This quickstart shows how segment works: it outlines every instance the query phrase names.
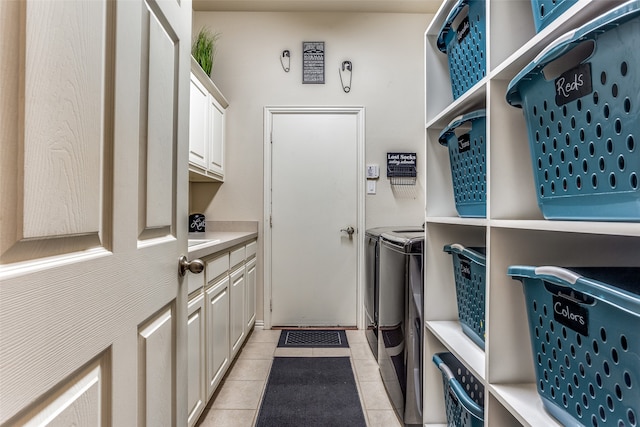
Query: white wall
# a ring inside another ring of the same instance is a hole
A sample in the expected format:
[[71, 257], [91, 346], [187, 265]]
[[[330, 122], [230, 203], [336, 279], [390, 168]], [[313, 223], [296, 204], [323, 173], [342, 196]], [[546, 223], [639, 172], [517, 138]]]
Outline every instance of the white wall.
[[[381, 176], [377, 183], [377, 194], [366, 197], [366, 227], [389, 225], [422, 224], [424, 220], [424, 173], [425, 157], [423, 40], [425, 30], [433, 15], [421, 14], [345, 13], [216, 12], [195, 12], [193, 24], [194, 35], [205, 25], [222, 34], [212, 75], [213, 80], [231, 104], [227, 114], [225, 184], [191, 184], [190, 210], [205, 213], [207, 220], [259, 220], [262, 234], [263, 208], [263, 107], [271, 106], [364, 106], [366, 110], [366, 163], [380, 164]], [[388, 151], [416, 152], [418, 159], [418, 185], [392, 189], [386, 176], [386, 155]], [[325, 41], [325, 85], [302, 84], [302, 41]], [[353, 80], [351, 93], [345, 94], [341, 88], [338, 69], [343, 60], [353, 61]], [[291, 50], [291, 69], [288, 74], [283, 71], [279, 58], [284, 49]], [[258, 319], [262, 319], [262, 270], [261, 265], [258, 272]]]

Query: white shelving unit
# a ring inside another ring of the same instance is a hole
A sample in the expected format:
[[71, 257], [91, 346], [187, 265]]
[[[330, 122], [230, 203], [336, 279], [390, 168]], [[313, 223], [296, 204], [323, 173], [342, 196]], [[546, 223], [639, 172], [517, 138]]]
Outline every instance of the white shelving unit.
[[[541, 32], [536, 35], [530, 1], [486, 0], [487, 76], [454, 102], [451, 92], [447, 57], [437, 49], [436, 42], [441, 26], [456, 0], [446, 0], [425, 33], [426, 147], [426, 205], [424, 406], [426, 426], [440, 425], [445, 422], [441, 374], [431, 361], [432, 353], [449, 350], [485, 384], [485, 425], [560, 426], [545, 410], [537, 393], [522, 286], [505, 274], [508, 266], [516, 264], [574, 266], [622, 265], [640, 266], [640, 223], [622, 223], [555, 221], [544, 220], [537, 203], [525, 123], [522, 110], [509, 106], [504, 97], [510, 80], [554, 39], [621, 3], [614, 1], [580, 0]], [[484, 107], [487, 115], [487, 219], [460, 218], [456, 213], [447, 150], [438, 143], [438, 135], [454, 117]], [[443, 251], [444, 245], [457, 242], [467, 246], [487, 246], [486, 344], [484, 352], [462, 333], [458, 318], [451, 256]]]

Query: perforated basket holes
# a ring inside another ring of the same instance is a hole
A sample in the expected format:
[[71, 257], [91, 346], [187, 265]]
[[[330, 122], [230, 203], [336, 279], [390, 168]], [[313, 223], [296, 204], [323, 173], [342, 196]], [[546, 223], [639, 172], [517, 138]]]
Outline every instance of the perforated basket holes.
[[453, 37], [447, 46], [447, 50], [452, 87], [453, 97], [457, 98], [464, 94], [467, 90], [484, 77], [486, 73], [485, 42], [485, 1], [469, 1], [468, 15], [470, 27], [469, 34], [458, 43], [455, 35], [455, 31], [452, 31]]
[[[445, 402], [446, 414], [449, 426], [462, 427], [471, 427], [476, 425], [483, 426], [482, 420], [479, 420], [468, 411], [459, 401], [455, 393], [449, 386], [447, 377], [443, 373], [443, 386]], [[473, 375], [470, 371], [451, 354], [441, 355], [443, 361], [451, 371], [456, 379], [462, 386], [469, 397], [480, 406], [484, 406], [484, 387]]]
[[532, 7], [534, 15], [534, 20], [536, 24], [537, 31], [539, 31], [545, 27], [563, 12], [566, 10], [578, 0], [532, 0]]
[[485, 155], [486, 151], [485, 147], [484, 124], [484, 120], [481, 132], [473, 130], [470, 133], [470, 149], [461, 153], [458, 148], [458, 144], [454, 137], [449, 144], [449, 149], [453, 186], [455, 203], [458, 205], [464, 205], [477, 203], [486, 201], [486, 184]]
[[[456, 294], [459, 318], [461, 322], [470, 327], [484, 342], [485, 332], [485, 267], [478, 264], [460, 254], [453, 254], [454, 262], [454, 274], [456, 286]], [[469, 263], [471, 268], [471, 278], [467, 278], [462, 272], [461, 263], [461, 259]]]
[[[554, 320], [552, 296], [546, 295], [528, 300], [534, 356], [538, 380], [538, 391], [582, 423], [589, 426], [638, 426], [640, 414], [640, 369], [638, 355], [637, 315], [625, 318], [622, 313], [611, 313], [590, 311], [589, 326], [589, 336], [584, 336], [559, 323]], [[620, 325], [627, 325], [629, 332], [620, 332]], [[618, 325], [611, 325], [615, 320]]]
[[[638, 191], [640, 184], [640, 157], [639, 108], [640, 70], [638, 59], [628, 59], [629, 51], [618, 53], [620, 57], [610, 61], [605, 58], [591, 60], [593, 93], [559, 107], [550, 95], [547, 99], [538, 99], [527, 105], [527, 112], [538, 195], [540, 199], [575, 195], [598, 194]], [[608, 46], [612, 43], [619, 43], [618, 37], [628, 37], [624, 32], [613, 40], [608, 36], [611, 31], [603, 34], [598, 40], [596, 52], [616, 51], [617, 46]], [[546, 84], [554, 85], [552, 80]], [[640, 42], [640, 34], [636, 39]]]

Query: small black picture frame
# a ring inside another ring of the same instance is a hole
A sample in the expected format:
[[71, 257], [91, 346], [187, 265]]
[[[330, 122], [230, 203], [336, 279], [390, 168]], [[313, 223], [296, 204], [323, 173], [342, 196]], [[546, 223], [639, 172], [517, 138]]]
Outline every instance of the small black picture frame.
[[315, 41], [312, 42], [303, 42], [303, 67], [302, 84], [325, 84], [325, 42]]

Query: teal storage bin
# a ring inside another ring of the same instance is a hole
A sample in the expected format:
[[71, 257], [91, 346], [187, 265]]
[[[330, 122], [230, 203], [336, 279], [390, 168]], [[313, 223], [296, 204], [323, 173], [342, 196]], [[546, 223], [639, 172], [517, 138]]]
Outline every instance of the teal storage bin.
[[452, 354], [447, 352], [433, 354], [432, 360], [441, 372], [443, 381], [443, 387], [446, 412], [448, 426], [459, 427], [482, 427], [484, 418], [484, 387], [462, 363]]
[[[603, 221], [640, 221], [640, 91], [640, 0], [634, 0], [614, 9], [556, 40], [510, 82], [506, 97], [511, 105], [522, 108], [526, 123], [538, 203], [545, 218], [552, 219]], [[544, 69], [552, 72], [548, 78], [544, 74]]]
[[455, 205], [460, 217], [486, 217], [486, 111], [482, 109], [461, 116], [453, 120], [439, 135], [439, 144], [448, 147]]
[[485, 325], [486, 287], [486, 248], [480, 247], [467, 248], [460, 244], [455, 243], [445, 246], [443, 250], [452, 255], [459, 320], [463, 331], [479, 348], [485, 349]]
[[531, 2], [536, 32], [540, 32], [552, 22], [565, 12], [572, 6], [577, 3], [578, 0], [531, 0]]
[[578, 268], [510, 266], [507, 274], [523, 283], [538, 390], [546, 410], [565, 426], [637, 426], [640, 421], [640, 267]]
[[436, 44], [440, 51], [447, 54], [452, 93], [454, 99], [458, 98], [483, 78], [486, 74], [486, 7], [485, 0], [458, 0], [451, 10], [439, 33]]

